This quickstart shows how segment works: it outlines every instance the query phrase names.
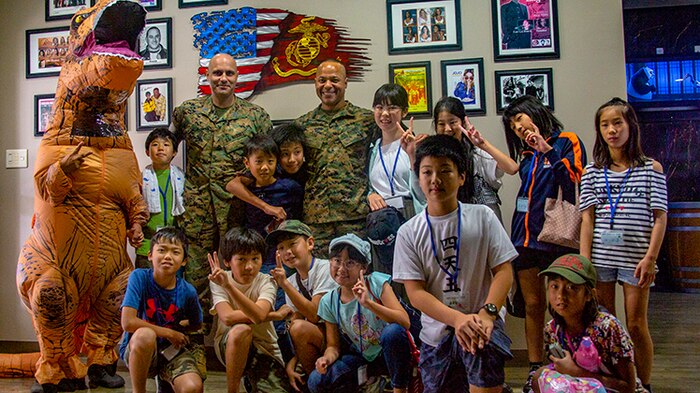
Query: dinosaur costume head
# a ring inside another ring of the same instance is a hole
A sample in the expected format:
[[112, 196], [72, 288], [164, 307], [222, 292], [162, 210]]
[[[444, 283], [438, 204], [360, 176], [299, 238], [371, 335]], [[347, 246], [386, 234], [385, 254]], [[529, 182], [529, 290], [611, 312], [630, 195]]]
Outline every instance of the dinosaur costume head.
[[83, 140], [87, 146], [100, 147], [131, 148], [131, 144], [125, 132], [124, 115], [127, 99], [134, 89], [135, 84], [143, 69], [143, 61], [136, 52], [139, 35], [144, 28], [146, 12], [140, 4], [125, 0], [100, 0], [94, 6], [77, 12], [71, 20], [69, 42], [70, 50], [63, 64], [58, 83], [53, 117], [49, 124], [43, 143], [50, 145], [76, 145]]

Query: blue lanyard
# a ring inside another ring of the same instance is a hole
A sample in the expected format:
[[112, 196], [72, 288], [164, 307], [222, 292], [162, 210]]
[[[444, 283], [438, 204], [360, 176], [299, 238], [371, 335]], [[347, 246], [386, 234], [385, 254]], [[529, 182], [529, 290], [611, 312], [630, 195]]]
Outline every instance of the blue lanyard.
[[[532, 159], [526, 180], [525, 184], [524, 191], [526, 198], [528, 195], [528, 189], [532, 176], [533, 178], [534, 167], [535, 169], [535, 164], [538, 158], [537, 156], [538, 154], [536, 151], [533, 155], [533, 159]], [[534, 179], [532, 181], [534, 184]]]
[[309, 268], [309, 273], [312, 270], [315, 263], [315, 257], [312, 256], [312, 261]]
[[159, 192], [163, 199], [163, 206], [164, 222], [164, 226], [167, 226], [168, 214], [167, 198], [167, 194], [171, 180], [171, 172], [169, 172], [165, 188], [165, 190], [162, 190], [159, 183], [158, 182], [158, 186]]
[[[362, 324], [363, 326], [362, 320], [361, 307], [359, 301], [357, 301], [357, 317], [359, 329], [359, 338], [360, 356], [363, 352], [362, 335]], [[341, 307], [340, 295], [341, 289], [338, 287], [337, 309], [336, 310], [338, 327], [340, 332], [342, 332], [342, 328], [340, 314], [340, 305]], [[369, 285], [369, 281], [365, 284]]]
[[394, 177], [397, 165], [401, 150], [400, 145], [398, 148], [393, 166], [391, 177], [389, 174], [383, 158], [381, 142], [383, 141], [380, 138], [380, 144], [378, 149], [379, 153], [380, 160], [385, 174], [389, 182], [392, 197], [395, 195], [394, 186], [393, 188]]
[[461, 205], [462, 204], [458, 203], [458, 209], [457, 213], [458, 217], [458, 224], [456, 246], [455, 270], [453, 275], [443, 267], [438, 258], [437, 253], [435, 242], [433, 236], [433, 232], [431, 223], [429, 217], [427, 207], [425, 210], [425, 215], [428, 227], [430, 234], [431, 245], [434, 258], [440, 268], [444, 272], [449, 276], [452, 281], [456, 281], [459, 273], [459, 259], [460, 253], [461, 231]]
[[610, 229], [613, 230], [614, 217], [625, 186], [632, 171], [632, 167], [629, 168], [621, 184], [619, 193], [614, 203], [613, 203], [610, 184], [609, 185], [608, 170], [607, 165], [604, 168], [604, 174], [608, 199], [610, 206]]

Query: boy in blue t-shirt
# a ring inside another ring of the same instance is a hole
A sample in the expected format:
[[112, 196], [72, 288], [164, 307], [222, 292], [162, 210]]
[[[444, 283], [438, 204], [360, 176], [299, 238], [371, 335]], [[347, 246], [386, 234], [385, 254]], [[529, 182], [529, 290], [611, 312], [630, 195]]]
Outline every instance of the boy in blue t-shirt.
[[[283, 208], [286, 214], [287, 219], [300, 219], [302, 213], [303, 191], [300, 185], [290, 178], [276, 178], [277, 158], [279, 151], [277, 145], [270, 136], [258, 135], [245, 142], [246, 155], [243, 161], [253, 177], [254, 181], [249, 187], [250, 192], [266, 203], [272, 206]], [[247, 203], [245, 207], [245, 226], [255, 230], [264, 238], [278, 226], [281, 221], [269, 215], [254, 205]], [[267, 273], [276, 267], [275, 250], [268, 250], [267, 256], [265, 254], [261, 271]]]
[[[150, 132], [145, 143], [146, 154], [151, 160], [151, 164], [147, 165], [142, 172], [143, 185], [142, 193], [150, 214], [149, 221], [143, 229], [145, 239], [150, 239], [158, 229], [167, 226], [177, 226], [177, 218], [184, 213], [183, 197], [185, 177], [184, 173], [178, 166], [170, 164], [177, 153], [178, 143], [174, 134], [166, 128], [160, 127]], [[151, 268], [148, 256], [150, 249], [150, 241], [146, 240], [136, 250], [135, 268]]]
[[203, 343], [191, 341], [186, 332], [198, 330], [202, 322], [202, 312], [196, 291], [192, 285], [177, 276], [178, 270], [185, 265], [187, 256], [187, 238], [178, 228], [166, 227], [157, 231], [151, 240], [151, 248], [148, 257], [154, 268], [135, 270], [131, 273], [121, 308], [121, 325], [125, 332], [120, 348], [120, 356], [125, 362], [129, 370], [134, 393], [146, 392], [147, 377], [158, 377], [161, 383], [166, 382], [173, 385], [175, 392], [184, 391], [185, 387], [195, 387], [194, 391], [203, 391], [203, 381], [206, 377], [206, 360]]
[[[303, 199], [303, 192], [308, 175], [304, 156], [305, 142], [304, 129], [292, 123], [276, 126], [269, 134], [277, 145], [279, 150], [277, 157], [278, 166], [274, 175], [279, 178], [286, 178], [294, 180], [301, 186], [302, 192], [301, 199]], [[276, 218], [280, 222], [286, 219], [292, 219], [301, 217], [288, 217], [284, 208], [279, 206], [270, 204], [253, 193], [247, 188], [254, 186], [255, 178], [248, 172], [231, 180], [226, 186], [227, 190], [245, 202], [258, 208], [266, 214]]]

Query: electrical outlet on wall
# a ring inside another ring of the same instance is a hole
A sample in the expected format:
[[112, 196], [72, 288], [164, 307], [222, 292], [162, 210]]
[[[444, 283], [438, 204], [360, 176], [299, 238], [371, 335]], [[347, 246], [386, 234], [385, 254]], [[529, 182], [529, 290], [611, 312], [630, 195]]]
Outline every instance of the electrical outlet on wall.
[[6, 152], [6, 168], [28, 168], [28, 149], [7, 149]]

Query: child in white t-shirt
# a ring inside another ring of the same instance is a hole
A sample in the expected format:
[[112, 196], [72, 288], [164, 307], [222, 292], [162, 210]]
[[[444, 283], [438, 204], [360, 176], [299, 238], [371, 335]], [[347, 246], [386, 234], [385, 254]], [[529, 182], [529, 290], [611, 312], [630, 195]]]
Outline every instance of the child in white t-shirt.
[[394, 280], [403, 282], [412, 305], [422, 312], [421, 351], [420, 367], [426, 391], [441, 391], [450, 387], [450, 391], [489, 392], [501, 392], [504, 381], [504, 362], [511, 357], [510, 340], [505, 333], [503, 320], [500, 312], [512, 283], [512, 268], [509, 262], [518, 255], [495, 214], [487, 206], [462, 204], [457, 199], [458, 190], [466, 179], [467, 157], [459, 141], [447, 135], [428, 136], [417, 147], [414, 170], [419, 177], [420, 186], [427, 199], [427, 209], [403, 225], [398, 232], [393, 273]]

